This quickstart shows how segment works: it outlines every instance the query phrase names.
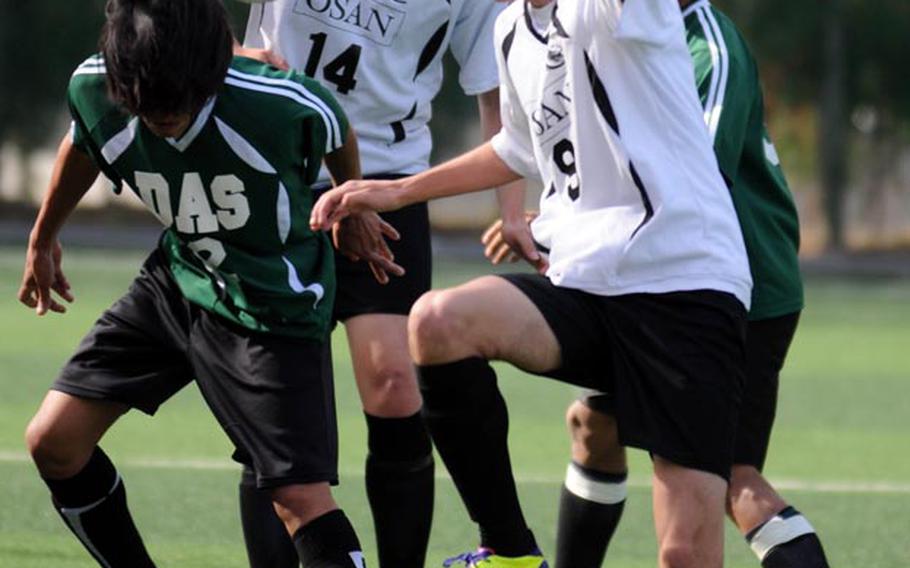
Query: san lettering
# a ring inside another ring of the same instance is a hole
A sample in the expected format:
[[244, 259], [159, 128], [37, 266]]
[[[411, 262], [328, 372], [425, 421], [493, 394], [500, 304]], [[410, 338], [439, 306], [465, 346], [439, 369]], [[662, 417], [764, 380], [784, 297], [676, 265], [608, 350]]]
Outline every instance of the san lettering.
[[184, 174], [176, 203], [177, 207], [176, 216], [173, 214], [171, 188], [164, 176], [158, 173], [136, 171], [135, 176], [135, 184], [136, 192], [145, 205], [154, 213], [165, 226], [175, 225], [177, 231], [187, 234], [198, 234], [215, 233], [221, 229], [234, 230], [243, 227], [250, 217], [250, 209], [243, 182], [236, 175], [221, 175], [214, 177], [210, 185], [210, 200], [199, 173], [191, 172]]
[[564, 92], [557, 90], [552, 93], [541, 102], [538, 108], [534, 109], [531, 113], [530, 118], [537, 135], [542, 136], [561, 124], [568, 117], [569, 113], [567, 105], [572, 101]]
[[344, 23], [361, 29], [372, 34], [377, 33], [382, 37], [386, 36], [398, 13], [379, 4], [370, 3], [359, 0], [305, 0], [306, 6], [312, 11], [327, 17], [331, 20]]

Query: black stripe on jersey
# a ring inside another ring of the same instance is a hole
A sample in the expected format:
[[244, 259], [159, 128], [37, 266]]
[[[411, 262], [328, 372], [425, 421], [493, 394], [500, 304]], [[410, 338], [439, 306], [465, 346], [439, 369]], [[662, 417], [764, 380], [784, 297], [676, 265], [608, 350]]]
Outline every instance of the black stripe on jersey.
[[517, 26], [517, 20], [513, 25], [511, 31], [507, 34], [503, 40], [501, 47], [502, 52], [504, 61], [507, 61], [511, 50], [516, 32]]
[[558, 10], [558, 4], [556, 4], [553, 9], [552, 18], [552, 23], [557, 34], [558, 35], [565, 38], [569, 38], [569, 36], [565, 30], [564, 27], [559, 19], [557, 14]]
[[620, 132], [618, 122], [604, 85], [597, 75], [596, 71], [586, 51], [583, 52], [586, 69], [589, 81], [595, 101], [595, 103], [606, 121], [615, 133], [619, 136]]
[[[524, 0], [524, 17], [525, 25], [534, 37], [543, 44], [547, 44], [548, 40], [547, 37], [541, 35], [538, 31], [530, 15], [530, 7], [529, 0]], [[554, 11], [555, 13], [555, 6]]]
[[[605, 120], [616, 135], [620, 137], [620, 130], [616, 116], [605, 87], [599, 78], [587, 52], [583, 52], [588, 77], [595, 103]], [[643, 226], [650, 221], [654, 214], [653, 207], [647, 191], [633, 163], [629, 161], [629, 169], [634, 183], [639, 192], [645, 212], [644, 218], [632, 233], [630, 239], [634, 237]]]
[[630, 171], [634, 182], [640, 194], [645, 210], [645, 216], [641, 222], [631, 234], [630, 239], [634, 238], [637, 233], [653, 216], [653, 207], [648, 194], [640, 177], [633, 163], [630, 160], [629, 165]]
[[438, 28], [430, 38], [424, 47], [419, 57], [417, 69], [414, 75], [414, 79], [429, 66], [442, 47], [449, 25], [448, 20]]
[[390, 124], [393, 131], [394, 138], [392, 144], [398, 143], [404, 141], [406, 137], [406, 133], [403, 122], [407, 120], [413, 119], [416, 113], [416, 101], [410, 111], [402, 120], [396, 121]]

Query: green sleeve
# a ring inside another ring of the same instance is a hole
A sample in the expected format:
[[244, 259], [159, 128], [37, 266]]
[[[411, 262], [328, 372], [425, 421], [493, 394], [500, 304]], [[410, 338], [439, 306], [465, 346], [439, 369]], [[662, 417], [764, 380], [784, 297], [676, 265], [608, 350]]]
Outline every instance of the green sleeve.
[[750, 122], [750, 117], [760, 94], [755, 62], [738, 35], [724, 33], [723, 43], [714, 43], [719, 47], [714, 51], [708, 40], [690, 43], [699, 95], [703, 106], [705, 119], [713, 140], [715, 152], [722, 172], [729, 183], [735, 178]]
[[340, 105], [332, 94], [318, 82], [301, 74], [295, 74], [296, 78], [317, 101], [318, 109], [310, 109], [307, 113], [307, 119], [305, 123], [310, 130], [309, 134], [312, 140], [318, 144], [313, 147], [325, 148], [325, 153], [329, 153], [342, 147], [346, 142], [349, 125], [348, 119]]

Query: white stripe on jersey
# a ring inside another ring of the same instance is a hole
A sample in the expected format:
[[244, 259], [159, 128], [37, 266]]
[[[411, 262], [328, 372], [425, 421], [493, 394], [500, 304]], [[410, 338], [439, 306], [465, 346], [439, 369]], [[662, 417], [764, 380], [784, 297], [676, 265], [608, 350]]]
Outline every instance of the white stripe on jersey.
[[328, 136], [326, 154], [341, 146], [342, 135], [339, 122], [331, 108], [322, 100], [299, 83], [288, 80], [271, 78], [243, 73], [229, 68], [226, 83], [236, 86], [284, 96], [319, 112], [325, 123]]
[[178, 139], [169, 137], [165, 138], [166, 142], [176, 149], [181, 152], [185, 151], [198, 135], [208, 120], [214, 107], [216, 96], [211, 96], [198, 114], [193, 123], [185, 133]]
[[276, 174], [277, 170], [270, 164], [254, 146], [241, 135], [216, 116], [215, 118], [216, 124], [222, 136], [237, 156], [252, 168], [260, 172], [268, 174]]
[[133, 117], [124, 129], [109, 140], [100, 151], [102, 155], [109, 165], [114, 163], [129, 146], [134, 141], [139, 122], [138, 117]]
[[89, 75], [106, 74], [106, 68], [103, 64], [101, 65], [91, 65], [81, 66], [73, 72], [72, 77], [80, 75]]
[[726, 44], [719, 26], [709, 4], [704, 1], [695, 11], [706, 36], [712, 56], [712, 77], [710, 90], [704, 106], [706, 124], [713, 140], [716, 136], [724, 104], [727, 84], [729, 77], [729, 56]]

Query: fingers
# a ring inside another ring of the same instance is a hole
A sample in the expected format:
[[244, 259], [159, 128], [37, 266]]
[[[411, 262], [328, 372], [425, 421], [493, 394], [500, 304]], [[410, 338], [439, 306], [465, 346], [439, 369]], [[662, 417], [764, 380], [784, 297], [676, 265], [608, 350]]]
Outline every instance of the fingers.
[[335, 190], [331, 190], [321, 196], [313, 208], [310, 219], [310, 226], [313, 231], [325, 231], [332, 227], [334, 224], [347, 216], [347, 212], [343, 211], [343, 194]]
[[406, 272], [404, 268], [396, 263], [390, 258], [385, 258], [377, 254], [374, 254], [368, 259], [371, 269], [375, 267], [384, 272], [385, 274], [399, 277], [403, 276]]
[[392, 240], [397, 241], [401, 239], [400, 233], [392, 225], [388, 223], [384, 220], [380, 219], [380, 229], [383, 236]]
[[386, 272], [379, 266], [373, 262], [368, 262], [368, 265], [374, 277], [379, 284], [384, 285], [389, 282], [389, 278]]
[[30, 308], [36, 308], [38, 304], [34, 294], [34, 286], [30, 283], [23, 283], [18, 293], [18, 299], [21, 303]]
[[66, 307], [55, 300], [51, 293], [51, 289], [48, 285], [36, 285], [37, 299], [36, 313], [40, 316], [44, 315], [49, 311], [62, 314], [66, 312]]
[[68, 303], [72, 303], [75, 299], [71, 291], [71, 287], [68, 281], [62, 272], [58, 271], [55, 281], [51, 288], [62, 298]]
[[504, 239], [501, 231], [497, 231], [490, 236], [487, 240], [484, 252], [485, 256], [496, 264], [496, 257], [502, 247], [505, 247], [507, 253], [509, 246]]
[[498, 219], [488, 227], [483, 234], [481, 240], [482, 244], [489, 245], [490, 242], [496, 235], [501, 233], [502, 225], [502, 219]]
[[513, 257], [517, 256], [512, 250], [508, 244], [503, 242], [498, 247], [495, 251], [491, 258], [488, 256], [493, 264], [497, 265], [508, 259], [511, 255]]

